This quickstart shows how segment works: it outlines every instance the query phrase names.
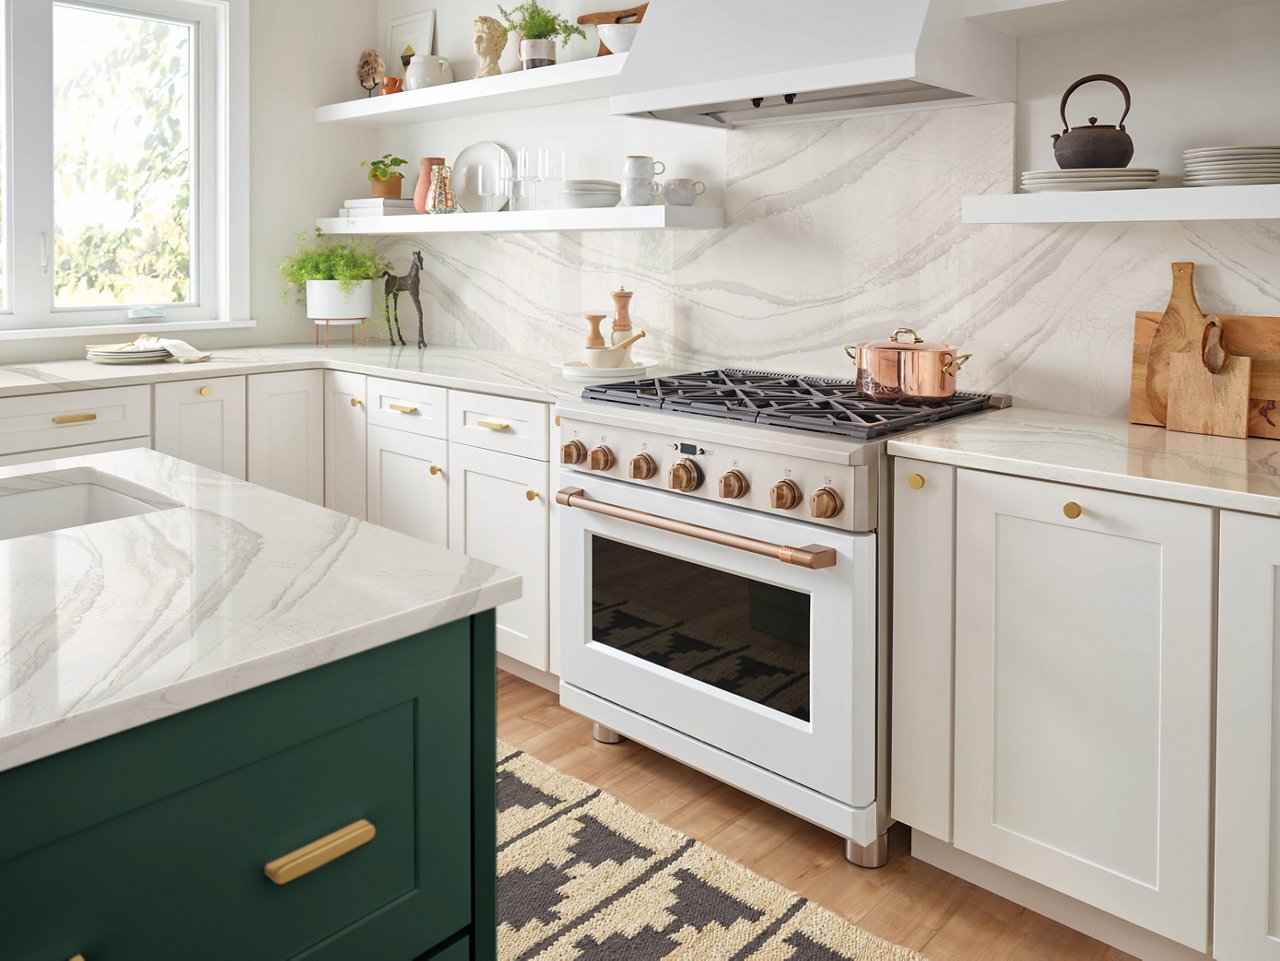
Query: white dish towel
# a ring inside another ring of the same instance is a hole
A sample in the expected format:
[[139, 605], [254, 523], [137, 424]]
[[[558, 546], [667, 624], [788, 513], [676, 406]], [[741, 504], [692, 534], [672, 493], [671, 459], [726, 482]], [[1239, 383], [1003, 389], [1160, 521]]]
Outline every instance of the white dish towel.
[[211, 359], [213, 353], [198, 350], [182, 340], [156, 338], [149, 335], [141, 335], [133, 344], [138, 349], [167, 349], [179, 363], [187, 364], [204, 362]]

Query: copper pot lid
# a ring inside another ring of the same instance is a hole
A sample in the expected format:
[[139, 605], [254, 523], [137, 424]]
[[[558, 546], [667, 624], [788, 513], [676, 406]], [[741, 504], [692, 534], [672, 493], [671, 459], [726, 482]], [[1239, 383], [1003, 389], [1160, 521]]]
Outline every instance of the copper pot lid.
[[[956, 349], [950, 346], [925, 341], [914, 329], [904, 327], [896, 329], [888, 339], [868, 342], [860, 345], [867, 349], [896, 350], [946, 352], [952, 352]], [[904, 341], [903, 337], [909, 338]]]

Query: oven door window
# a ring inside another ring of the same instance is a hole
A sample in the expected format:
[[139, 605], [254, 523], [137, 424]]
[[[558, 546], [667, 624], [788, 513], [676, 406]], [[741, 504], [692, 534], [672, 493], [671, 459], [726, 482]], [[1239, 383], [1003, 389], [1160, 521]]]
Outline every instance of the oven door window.
[[700, 565], [594, 535], [591, 539], [593, 640], [601, 644], [805, 722], [810, 719], [810, 595]]

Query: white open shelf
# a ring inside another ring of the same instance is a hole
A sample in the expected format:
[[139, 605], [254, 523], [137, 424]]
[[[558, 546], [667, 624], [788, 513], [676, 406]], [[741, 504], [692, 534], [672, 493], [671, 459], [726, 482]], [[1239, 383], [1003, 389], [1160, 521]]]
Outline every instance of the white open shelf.
[[1108, 24], [1164, 17], [1184, 13], [1207, 12], [1255, 3], [1259, 0], [965, 0], [965, 16], [1000, 32], [1020, 37], [1055, 33], [1103, 26]]
[[623, 207], [511, 212], [471, 213], [354, 218], [323, 218], [317, 221], [317, 227], [326, 234], [379, 235], [443, 233], [490, 233], [597, 230], [676, 229], [719, 229], [724, 227], [725, 215], [723, 208], [694, 206], [684, 207], [655, 205], [644, 207]]
[[1135, 190], [1063, 192], [1028, 194], [968, 196], [963, 199], [963, 222], [971, 224], [1008, 223], [1039, 223], [1043, 224], [1111, 222], [1280, 219], [1280, 184], [1239, 186], [1154, 188]]
[[627, 54], [615, 54], [489, 77], [462, 81], [384, 96], [380, 95], [317, 108], [317, 122], [382, 127], [400, 126], [472, 116], [476, 114], [568, 103], [610, 96]]

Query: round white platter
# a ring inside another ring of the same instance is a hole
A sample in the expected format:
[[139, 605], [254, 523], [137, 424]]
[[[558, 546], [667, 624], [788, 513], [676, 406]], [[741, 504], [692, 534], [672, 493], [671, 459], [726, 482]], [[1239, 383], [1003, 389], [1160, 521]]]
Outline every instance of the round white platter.
[[642, 377], [657, 364], [650, 362], [641, 362], [632, 366], [615, 368], [591, 368], [581, 361], [571, 361], [560, 363], [553, 363], [552, 366], [559, 370], [566, 379], [577, 381], [615, 381], [632, 380]]
[[1038, 183], [1024, 183], [1021, 188], [1028, 192], [1078, 192], [1145, 189], [1156, 186], [1157, 181], [1124, 180], [1114, 181], [1097, 180], [1086, 182], [1081, 181]]
[[478, 191], [478, 170], [482, 168], [489, 170], [497, 182], [510, 181], [513, 171], [511, 157], [504, 148], [494, 142], [478, 142], [463, 149], [458, 155], [453, 165], [452, 182], [456, 203], [462, 212], [500, 211], [506, 207], [507, 199], [502, 197], [482, 198]]

